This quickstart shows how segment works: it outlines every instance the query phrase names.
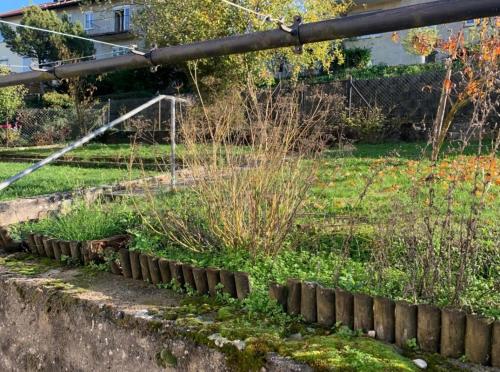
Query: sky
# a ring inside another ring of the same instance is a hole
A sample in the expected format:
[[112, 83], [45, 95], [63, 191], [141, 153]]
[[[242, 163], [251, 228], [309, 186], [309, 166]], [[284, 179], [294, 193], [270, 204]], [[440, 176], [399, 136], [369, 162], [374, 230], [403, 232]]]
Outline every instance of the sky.
[[17, 9], [32, 4], [39, 4], [44, 3], [51, 2], [51, 0], [0, 0], [0, 12], [5, 12], [11, 10]]

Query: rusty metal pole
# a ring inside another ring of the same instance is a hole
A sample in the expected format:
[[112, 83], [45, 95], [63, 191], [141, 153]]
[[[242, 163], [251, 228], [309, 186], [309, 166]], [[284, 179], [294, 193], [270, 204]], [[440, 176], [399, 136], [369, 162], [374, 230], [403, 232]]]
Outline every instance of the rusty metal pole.
[[500, 0], [441, 0], [392, 9], [359, 14], [316, 22], [294, 25], [291, 32], [279, 29], [245, 34], [156, 49], [144, 55], [131, 54], [117, 57], [63, 65], [44, 71], [34, 71], [0, 77], [0, 87], [69, 78], [79, 76], [98, 74], [120, 70], [141, 68], [162, 65], [170, 65], [192, 60], [287, 47], [296, 47], [304, 44], [408, 29], [500, 15]]

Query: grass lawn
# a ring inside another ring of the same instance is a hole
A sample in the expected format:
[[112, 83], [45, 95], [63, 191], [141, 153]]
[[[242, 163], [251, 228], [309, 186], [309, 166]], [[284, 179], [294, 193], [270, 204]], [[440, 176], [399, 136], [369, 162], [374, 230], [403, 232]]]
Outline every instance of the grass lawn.
[[[130, 144], [114, 144], [110, 145], [100, 144], [89, 144], [67, 153], [64, 157], [65, 159], [77, 158], [85, 160], [104, 158], [108, 159], [111, 158], [117, 161], [126, 161], [130, 159], [132, 148]], [[47, 156], [63, 147], [49, 148], [32, 147], [19, 149], [13, 148], [4, 148], [0, 149], [0, 156], [8, 155], [13, 157], [18, 156], [28, 157], [29, 156]], [[170, 156], [170, 145], [141, 145], [136, 147], [136, 156], [145, 159], [154, 159], [160, 157]], [[183, 150], [183, 146], [177, 146], [178, 154], [182, 154]]]
[[[390, 212], [391, 204], [396, 195], [401, 195], [413, 185], [415, 176], [429, 172], [430, 162], [426, 160], [420, 160], [425, 144], [421, 143], [391, 143], [372, 145], [364, 144], [358, 146], [351, 154], [343, 155], [333, 150], [327, 151], [319, 161], [318, 178], [317, 182], [313, 188], [307, 201], [308, 209], [313, 215], [322, 216], [336, 216], [351, 213], [354, 209], [364, 217], [377, 219], [381, 213], [385, 214]], [[496, 178], [493, 182], [486, 204], [486, 213], [492, 221], [500, 220], [500, 172], [498, 158], [491, 161], [485, 158], [484, 167], [496, 174]], [[473, 155], [474, 148], [469, 148], [466, 156], [447, 155], [440, 162], [440, 175], [443, 180], [453, 171], [473, 172]], [[359, 197], [367, 184], [368, 179], [373, 176], [372, 182], [363, 201], [359, 203]], [[464, 201], [469, 198], [468, 190], [464, 190], [460, 196]], [[449, 144], [447, 150], [452, 149]]]
[[[125, 162], [129, 161], [133, 152], [134, 158], [139, 158], [145, 161], [150, 160], [169, 160], [170, 156], [171, 146], [167, 144], [139, 144], [134, 147], [129, 144], [96, 144], [92, 143], [76, 149], [64, 155], [63, 159], [71, 159], [88, 161], [89, 160], [108, 160]], [[64, 146], [58, 147], [35, 147], [13, 148], [0, 148], [0, 159], [2, 156], [15, 157], [22, 157], [26, 158], [33, 157], [44, 157], [50, 155]], [[176, 145], [176, 154], [177, 158], [182, 159], [186, 152], [185, 147], [181, 144]], [[244, 147], [239, 147], [241, 152], [245, 152]]]
[[[102, 169], [82, 168], [71, 166], [51, 166], [49, 165], [29, 175], [13, 184], [6, 189], [0, 191], [0, 200], [8, 200], [18, 198], [29, 197], [57, 192], [74, 190], [79, 188], [102, 185], [107, 185], [132, 178], [139, 178], [144, 175], [142, 171], [134, 170], [130, 174], [128, 170], [122, 169]], [[0, 163], [0, 179], [4, 180], [31, 165], [26, 163]]]

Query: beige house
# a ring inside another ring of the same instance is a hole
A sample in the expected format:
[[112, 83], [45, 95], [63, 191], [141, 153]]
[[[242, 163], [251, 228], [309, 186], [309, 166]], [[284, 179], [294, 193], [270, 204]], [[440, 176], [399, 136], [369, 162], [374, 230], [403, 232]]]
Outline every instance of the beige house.
[[[413, 55], [405, 51], [401, 43], [395, 43], [392, 39], [392, 33], [381, 33], [372, 35], [353, 38], [346, 40], [344, 43], [347, 48], [366, 48], [371, 50], [371, 61], [372, 65], [384, 64], [387, 65], [401, 65], [425, 63], [425, 57]], [[381, 10], [401, 7], [429, 2], [436, 0], [358, 0], [356, 5], [349, 14], [350, 15]], [[458, 22], [436, 26], [439, 32], [441, 38], [447, 38], [452, 33], [456, 33], [461, 30], [466, 31], [475, 25], [475, 20], [469, 20], [464, 22]], [[397, 33], [401, 41], [404, 39], [409, 31], [401, 31]]]
[[[99, 3], [94, 3], [89, 5], [88, 1], [76, 0], [60, 0], [39, 5], [42, 9], [51, 10], [61, 15], [67, 14], [71, 22], [77, 22], [81, 24], [90, 38], [118, 45], [113, 46], [95, 43], [95, 59], [101, 59], [128, 53], [128, 49], [119, 46], [128, 46], [136, 45], [140, 48], [144, 45], [143, 41], [135, 38], [131, 31], [134, 14], [138, 9], [133, 0], [113, 0], [111, 4], [107, 1]], [[9, 49], [0, 36], [0, 66], [9, 66], [12, 71], [17, 72], [29, 71], [33, 61], [29, 58], [25, 58], [14, 53]], [[0, 14], [0, 19], [16, 23], [20, 22], [26, 8], [22, 8]]]

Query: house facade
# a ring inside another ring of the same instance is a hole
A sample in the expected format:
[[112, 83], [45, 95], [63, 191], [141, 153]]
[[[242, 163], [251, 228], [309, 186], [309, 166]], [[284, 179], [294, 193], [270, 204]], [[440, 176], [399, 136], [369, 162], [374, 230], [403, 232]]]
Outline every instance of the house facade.
[[[372, 65], [377, 65], [381, 64], [388, 65], [397, 65], [420, 64], [426, 62], [426, 58], [408, 53], [403, 47], [402, 42], [393, 42], [393, 33], [383, 33], [347, 39], [343, 42], [346, 48], [363, 48], [371, 50], [371, 61]], [[350, 15], [389, 9], [407, 6], [435, 1], [436, 0], [358, 0], [356, 5], [352, 8], [349, 14]], [[439, 33], [440, 38], [446, 39], [451, 33], [456, 34], [462, 29], [466, 35], [471, 28], [475, 26], [475, 20], [468, 20], [468, 21], [445, 24], [436, 26]], [[408, 30], [397, 32], [401, 41], [407, 36]]]
[[[131, 0], [122, 0], [99, 2], [91, 2], [79, 0], [60, 0], [39, 5], [43, 10], [52, 10], [62, 17], [65, 13], [71, 22], [80, 23], [90, 38], [114, 44], [114, 46], [97, 43], [94, 44], [96, 60], [125, 54], [129, 52], [128, 47], [135, 45], [139, 48], [144, 47], [144, 41], [135, 37], [131, 31], [134, 15], [140, 7]], [[12, 52], [0, 36], [0, 66], [7, 66], [14, 72], [30, 71], [31, 63], [37, 62], [30, 58], [26, 58]], [[19, 24], [27, 8], [22, 8], [0, 14], [0, 19]]]

